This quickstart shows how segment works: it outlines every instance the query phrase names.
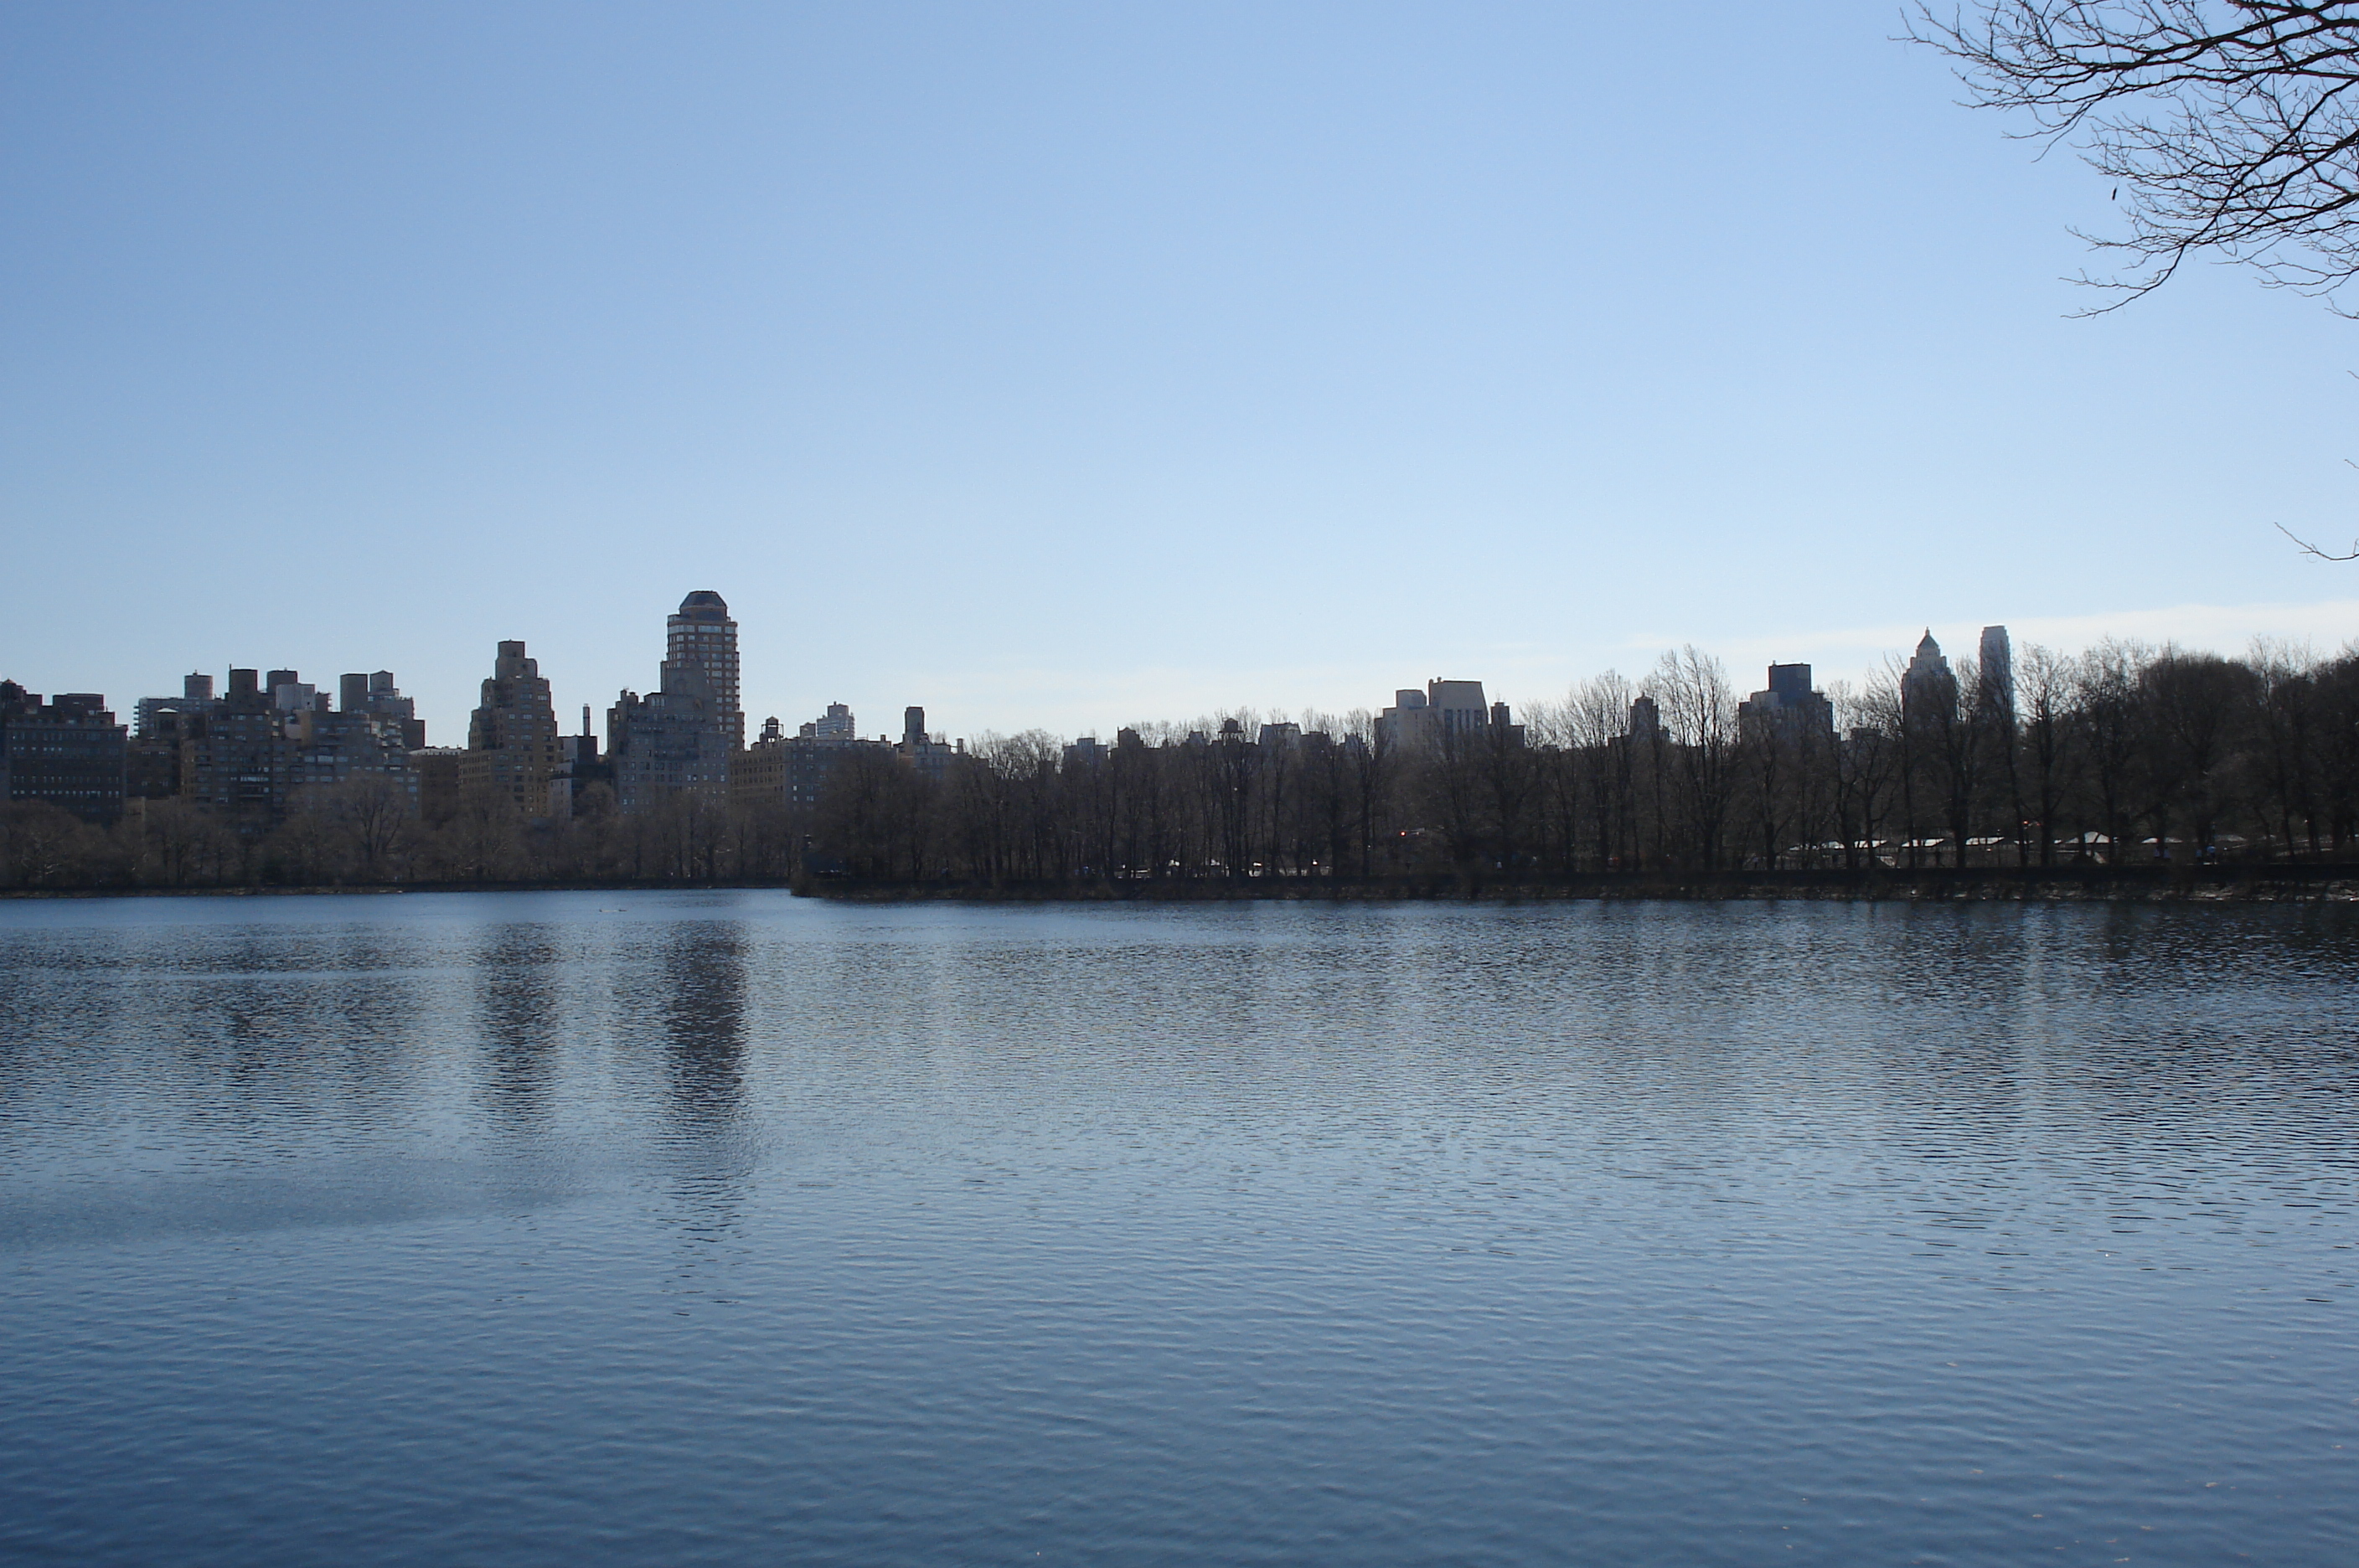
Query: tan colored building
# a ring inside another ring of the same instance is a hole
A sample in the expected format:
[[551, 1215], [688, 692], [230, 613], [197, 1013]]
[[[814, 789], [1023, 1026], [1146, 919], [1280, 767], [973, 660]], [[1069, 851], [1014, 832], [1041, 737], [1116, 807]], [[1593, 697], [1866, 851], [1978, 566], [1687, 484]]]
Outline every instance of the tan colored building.
[[540, 676], [536, 660], [526, 656], [523, 640], [500, 642], [494, 676], [482, 683], [482, 701], [471, 717], [468, 746], [460, 766], [461, 796], [471, 802], [505, 795], [525, 816], [538, 817], [548, 813], [550, 779], [558, 773], [560, 757], [560, 735], [549, 681]]

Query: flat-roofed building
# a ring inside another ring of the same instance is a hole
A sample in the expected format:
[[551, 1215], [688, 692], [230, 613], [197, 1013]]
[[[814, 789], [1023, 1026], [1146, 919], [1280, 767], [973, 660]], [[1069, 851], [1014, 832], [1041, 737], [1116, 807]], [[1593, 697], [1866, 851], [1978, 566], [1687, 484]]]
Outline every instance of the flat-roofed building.
[[1813, 688], [1812, 667], [1806, 663], [1769, 664], [1766, 689], [1752, 693], [1738, 708], [1740, 727], [1757, 726], [1782, 736], [1832, 735], [1834, 725], [1833, 707], [1826, 697]]
[[364, 711], [313, 711], [296, 713], [288, 722], [288, 735], [296, 746], [289, 785], [296, 790], [324, 789], [355, 779], [378, 779], [401, 794], [408, 810], [417, 810], [417, 780], [400, 719], [377, 716]]
[[1501, 737], [1521, 742], [1521, 728], [1509, 724], [1506, 704], [1487, 704], [1481, 681], [1435, 678], [1423, 689], [1397, 690], [1395, 703], [1383, 710], [1376, 721], [1378, 734], [1396, 747], [1415, 746], [1431, 747], [1481, 737], [1496, 729]]
[[645, 811], [681, 791], [717, 801], [728, 798], [733, 754], [709, 681], [701, 666], [676, 666], [668, 661], [662, 666], [660, 690], [643, 695], [625, 690], [608, 713], [609, 746], [618, 808], [626, 814]]
[[43, 800], [89, 822], [111, 823], [122, 816], [125, 794], [126, 727], [116, 724], [102, 695], [94, 693], [60, 693], [48, 702], [12, 681], [0, 681], [0, 800]]
[[184, 735], [179, 746], [179, 795], [214, 809], [242, 832], [257, 832], [274, 825], [284, 816], [292, 789], [296, 747], [287, 733], [286, 715], [276, 709], [256, 670], [232, 668], [226, 693], [206, 713], [182, 716]]

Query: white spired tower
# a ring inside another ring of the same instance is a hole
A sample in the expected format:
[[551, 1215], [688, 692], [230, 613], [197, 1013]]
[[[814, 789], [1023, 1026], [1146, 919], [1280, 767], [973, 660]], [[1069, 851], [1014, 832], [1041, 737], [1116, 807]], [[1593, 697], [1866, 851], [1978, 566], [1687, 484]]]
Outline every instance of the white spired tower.
[[699, 668], [709, 683], [716, 702], [715, 719], [733, 753], [745, 746], [745, 719], [741, 704], [737, 623], [730, 616], [726, 603], [716, 591], [698, 591], [689, 593], [668, 621], [667, 662], [670, 665]]

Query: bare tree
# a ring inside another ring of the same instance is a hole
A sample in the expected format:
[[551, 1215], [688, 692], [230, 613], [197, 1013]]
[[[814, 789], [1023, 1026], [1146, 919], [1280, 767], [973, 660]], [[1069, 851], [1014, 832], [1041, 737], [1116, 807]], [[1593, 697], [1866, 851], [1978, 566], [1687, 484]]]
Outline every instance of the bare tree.
[[2158, 288], [2191, 256], [2206, 251], [2254, 267], [2270, 283], [2329, 296], [2359, 275], [2359, 0], [1986, 0], [1946, 19], [1921, 5], [1909, 33], [1957, 60], [1973, 105], [2028, 113], [2037, 140], [2074, 142], [2094, 169], [2116, 181], [2128, 234], [2091, 243], [2125, 257], [2128, 276], [2088, 281], [2116, 295], [2104, 310]]
[[[2080, 236], [2124, 259], [2125, 275], [2078, 279], [2113, 297], [2084, 314], [2110, 311], [2163, 285], [2190, 256], [2205, 252], [2254, 267], [2268, 284], [2326, 297], [2340, 314], [2359, 315], [2332, 301], [2359, 273], [2359, 0], [1984, 0], [1945, 19], [1921, 2], [1908, 36], [1941, 49], [1957, 61], [1973, 105], [2028, 113], [2033, 140], [2075, 142], [2089, 163], [2112, 180], [2127, 224], [2125, 236]], [[2359, 538], [2346, 554], [2323, 548], [2276, 524], [2302, 552], [2331, 561], [2359, 561]]]
[[2017, 670], [2022, 707], [2020, 775], [2023, 780], [2019, 813], [2026, 821], [2025, 831], [2038, 834], [2038, 861], [2042, 866], [2052, 864], [2058, 821], [2078, 765], [2078, 728], [2072, 711], [2075, 663], [2044, 647], [2033, 643], [2026, 647]]
[[1846, 734], [1834, 751], [1836, 812], [1844, 847], [1844, 866], [1875, 868], [1883, 863], [1877, 835], [1893, 803], [1891, 795], [1903, 769], [1902, 707], [1897, 670], [1887, 665], [1855, 693], [1843, 682], [1832, 683], [1828, 689]]
[[1630, 707], [1636, 692], [1627, 678], [1612, 670], [1575, 685], [1566, 704], [1572, 742], [1596, 770], [1589, 791], [1595, 858], [1600, 870], [1614, 866], [1628, 847], [1635, 847], [1636, 822], [1633, 746], [1628, 733]]
[[1699, 651], [1692, 644], [1662, 656], [1648, 687], [1659, 702], [1665, 727], [1669, 729], [1682, 787], [1691, 853], [1702, 869], [1715, 869], [1721, 865], [1723, 840], [1735, 779], [1735, 695], [1719, 659]]

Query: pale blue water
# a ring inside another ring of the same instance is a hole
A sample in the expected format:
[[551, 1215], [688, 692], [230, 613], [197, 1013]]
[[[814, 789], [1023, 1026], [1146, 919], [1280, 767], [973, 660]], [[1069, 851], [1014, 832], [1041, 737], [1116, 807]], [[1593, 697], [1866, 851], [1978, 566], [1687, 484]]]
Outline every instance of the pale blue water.
[[0, 1560], [99, 1563], [2340, 1563], [2359, 1560], [2358, 910], [1768, 905], [861, 909], [750, 892], [0, 903]]

